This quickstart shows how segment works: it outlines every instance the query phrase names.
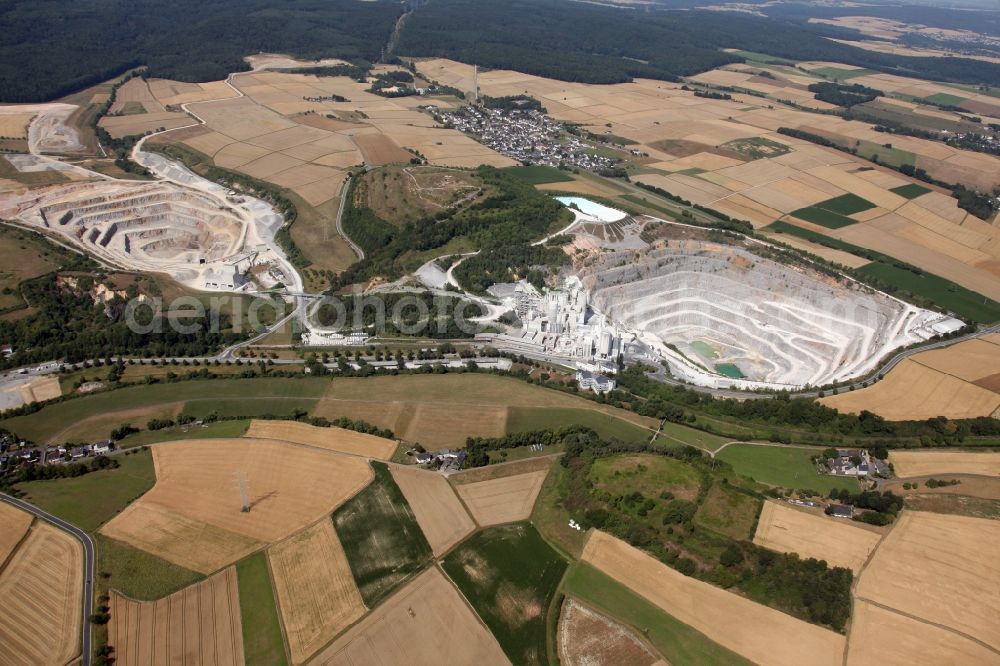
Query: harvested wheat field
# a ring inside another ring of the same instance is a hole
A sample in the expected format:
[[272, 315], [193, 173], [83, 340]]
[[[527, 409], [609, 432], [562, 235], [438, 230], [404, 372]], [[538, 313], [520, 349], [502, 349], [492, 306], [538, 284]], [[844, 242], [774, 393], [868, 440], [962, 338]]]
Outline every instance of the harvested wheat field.
[[581, 558], [676, 618], [699, 631], [715, 642], [757, 663], [775, 666], [841, 666], [845, 643], [843, 636], [684, 575], [628, 544], [602, 532], [593, 529]]
[[0, 645], [0, 664], [39, 664], [64, 665], [79, 654], [83, 579], [83, 552], [81, 544], [73, 537], [43, 521], [37, 521], [26, 538], [16, 549], [0, 574]]
[[399, 147], [394, 141], [384, 134], [366, 134], [356, 136], [355, 141], [363, 154], [367, 165], [378, 166], [396, 162], [408, 162], [414, 155]]
[[134, 601], [112, 592], [110, 613], [112, 618], [108, 625], [108, 644], [114, 648], [115, 663], [121, 666], [166, 666], [176, 664], [201, 664], [216, 666], [240, 666], [245, 662], [236, 569], [230, 567], [200, 582], [154, 602]]
[[33, 516], [4, 502], [0, 502], [0, 570], [22, 539], [27, 533], [33, 521]]
[[[363, 458], [269, 440], [244, 438], [240, 439], [190, 440], [152, 446], [157, 481], [154, 487], [103, 527], [102, 533], [153, 553], [179, 565], [208, 574], [265, 545], [287, 537], [326, 516], [371, 479], [371, 470]], [[246, 475], [250, 510], [242, 513], [236, 478], [237, 471]]]
[[324, 650], [310, 663], [325, 666], [382, 666], [386, 664], [406, 664], [410, 666], [440, 666], [444, 654], [448, 663], [490, 665], [510, 664], [496, 640], [481, 623], [466, 601], [446, 579], [438, 567], [432, 567], [418, 576]]
[[335, 427], [317, 427], [293, 421], [253, 420], [243, 437], [266, 439], [289, 442], [349, 454], [385, 460], [391, 458], [397, 447], [396, 442], [385, 438]]
[[54, 376], [48, 376], [39, 378], [19, 387], [20, 395], [25, 403], [41, 402], [59, 397], [62, 393], [58, 377]]
[[878, 533], [827, 517], [794, 508], [784, 503], [772, 501], [766, 501], [759, 519], [753, 542], [761, 546], [780, 552], [796, 553], [801, 557], [827, 561], [829, 565], [850, 568], [856, 573], [861, 569], [870, 554], [878, 544], [881, 537]]
[[1000, 476], [1000, 453], [953, 451], [944, 450], [930, 451], [916, 450], [912, 451], [890, 451], [889, 461], [893, 466], [897, 477], [914, 477], [947, 474], [970, 474], [990, 476]]
[[487, 526], [529, 519], [536, 499], [548, 473], [546, 469], [488, 480], [469, 483], [456, 483], [456, 490], [479, 525]]
[[1000, 563], [996, 556], [1000, 543], [1000, 521], [924, 512], [905, 512], [880, 546], [871, 562], [860, 577], [855, 595], [858, 600], [873, 602], [967, 635], [1000, 650], [1000, 575]]
[[594, 611], [573, 599], [567, 598], [563, 604], [558, 625], [558, 647], [560, 663], [570, 666], [648, 666], [660, 659], [626, 627]]
[[855, 603], [847, 654], [846, 666], [912, 666], [916, 664], [930, 664], [956, 666], [972, 665], [983, 666], [1000, 664], [1000, 654], [949, 630], [916, 620], [869, 603], [859, 601]]
[[920, 420], [942, 416], [952, 419], [972, 418], [992, 415], [1000, 406], [1000, 394], [923, 365], [917, 361], [920, 355], [906, 359], [894, 368], [880, 381], [869, 387], [820, 399], [821, 404], [849, 413], [858, 413], [864, 409], [890, 420]]
[[392, 475], [407, 501], [435, 556], [440, 556], [447, 551], [475, 529], [475, 524], [463, 506], [445, 477], [435, 472], [392, 465], [390, 469]]
[[341, 631], [362, 616], [366, 609], [353, 577], [343, 548], [334, 531], [332, 521], [324, 519], [312, 527], [269, 549], [268, 555], [278, 599], [278, 605], [294, 664], [302, 663]]

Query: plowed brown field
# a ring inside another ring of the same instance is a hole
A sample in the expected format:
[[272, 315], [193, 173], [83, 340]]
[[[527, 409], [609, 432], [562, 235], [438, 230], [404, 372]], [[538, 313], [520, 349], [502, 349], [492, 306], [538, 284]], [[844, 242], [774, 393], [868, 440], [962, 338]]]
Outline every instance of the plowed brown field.
[[595, 612], [573, 599], [567, 599], [563, 604], [558, 627], [558, 645], [560, 662], [568, 666], [648, 666], [659, 659], [627, 628], [602, 615]]

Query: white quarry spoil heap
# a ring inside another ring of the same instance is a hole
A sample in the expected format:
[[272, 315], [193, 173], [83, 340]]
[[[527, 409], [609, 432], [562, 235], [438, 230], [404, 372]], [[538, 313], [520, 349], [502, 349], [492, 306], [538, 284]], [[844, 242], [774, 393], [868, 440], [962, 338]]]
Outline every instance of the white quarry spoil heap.
[[[592, 306], [616, 323], [629, 328], [661, 355], [674, 375], [696, 384], [721, 388], [799, 388], [843, 381], [869, 372], [890, 350], [931, 338], [947, 319], [950, 327], [961, 325], [948, 317], [910, 305], [887, 295], [846, 280], [839, 282], [818, 272], [765, 259], [740, 248], [703, 241], [675, 240], [657, 244], [644, 251], [608, 252], [595, 256], [579, 274], [590, 293]], [[717, 365], [736, 366], [743, 378], [726, 376]]]

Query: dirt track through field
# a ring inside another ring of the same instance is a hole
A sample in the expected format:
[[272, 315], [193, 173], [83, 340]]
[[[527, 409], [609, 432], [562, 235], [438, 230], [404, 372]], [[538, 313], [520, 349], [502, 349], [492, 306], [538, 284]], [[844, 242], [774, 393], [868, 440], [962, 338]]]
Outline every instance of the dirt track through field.
[[216, 575], [155, 602], [138, 602], [113, 592], [111, 602], [111, 621], [108, 625], [108, 642], [113, 648], [117, 666], [171, 666], [175, 664], [213, 666], [240, 666], [244, 664], [244, 655], [240, 605], [235, 567], [229, 567]]
[[857, 574], [881, 539], [878, 533], [854, 526], [850, 523], [800, 510], [779, 502], [766, 501], [758, 521], [754, 543], [779, 552], [797, 553], [801, 557], [827, 561], [829, 565], [850, 568]]
[[30, 532], [13, 553], [0, 575], [0, 664], [65, 664], [79, 654], [80, 646], [83, 563], [82, 546], [74, 537], [40, 520], [32, 526]]
[[322, 520], [314, 526], [269, 549], [268, 556], [272, 568], [282, 621], [288, 640], [293, 664], [301, 664], [337, 634], [364, 614], [366, 609], [354, 581], [346, 556], [330, 520]]
[[488, 666], [510, 664], [496, 640], [479, 620], [468, 604], [437, 567], [432, 567], [418, 576], [320, 653], [310, 664], [321, 666], [383, 666], [387, 664], [405, 664], [409, 666], [440, 666], [445, 663]]
[[624, 542], [594, 529], [589, 537], [582, 559], [681, 621], [699, 631], [715, 642], [755, 662], [775, 666], [841, 666], [846, 642], [843, 636], [684, 575]]
[[461, 503], [445, 477], [436, 472], [393, 465], [390, 469], [393, 477], [414, 513], [416, 520], [428, 541], [435, 556], [440, 556], [475, 529], [475, 524]]

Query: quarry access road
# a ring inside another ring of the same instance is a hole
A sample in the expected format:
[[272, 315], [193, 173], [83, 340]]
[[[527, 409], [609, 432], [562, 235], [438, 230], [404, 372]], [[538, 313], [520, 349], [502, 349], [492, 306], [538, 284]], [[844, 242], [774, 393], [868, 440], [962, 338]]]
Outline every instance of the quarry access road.
[[350, 190], [350, 181], [348, 180], [342, 187], [340, 200], [335, 222], [337, 232], [346, 242], [358, 257], [358, 260], [361, 261], [365, 259], [365, 252], [344, 232], [342, 224], [342, 219], [347, 198], [347, 194]]
[[43, 520], [68, 533], [81, 542], [84, 550], [84, 578], [82, 604], [81, 645], [82, 652], [79, 660], [82, 666], [91, 666], [92, 660], [92, 625], [89, 620], [91, 605], [94, 599], [93, 590], [95, 559], [93, 541], [89, 535], [78, 527], [59, 518], [29, 503], [0, 492], [0, 500], [27, 512]]

